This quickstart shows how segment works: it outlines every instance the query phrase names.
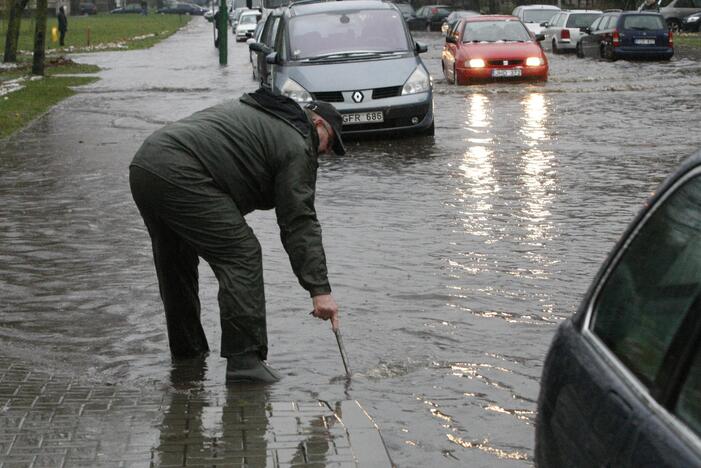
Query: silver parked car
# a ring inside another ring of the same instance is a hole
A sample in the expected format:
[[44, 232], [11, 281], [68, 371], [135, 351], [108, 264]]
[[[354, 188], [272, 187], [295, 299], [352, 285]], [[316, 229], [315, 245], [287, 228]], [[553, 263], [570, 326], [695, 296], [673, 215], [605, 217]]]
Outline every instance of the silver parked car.
[[535, 4], [530, 5], [522, 5], [518, 6], [512, 11], [512, 15], [518, 17], [534, 35], [541, 34], [543, 30], [542, 24], [549, 21], [553, 16], [561, 10], [559, 7], [553, 5]]
[[566, 51], [576, 51], [577, 45], [583, 34], [579, 29], [582, 28], [590, 27], [594, 20], [598, 18], [603, 12], [599, 10], [570, 10], [560, 12], [544, 25], [543, 34], [546, 36], [542, 44], [547, 47], [551, 47], [552, 52], [556, 54]]
[[666, 22], [668, 28], [674, 31], [680, 30], [684, 19], [688, 16], [701, 11], [701, 0], [647, 0], [639, 6], [638, 11], [657, 11], [662, 15]]
[[426, 46], [414, 42], [399, 9], [392, 3], [367, 0], [337, 2], [300, 3], [276, 10], [267, 17], [260, 42], [248, 45], [258, 56], [258, 71], [262, 86], [267, 87], [275, 93], [288, 96], [301, 104], [313, 100], [322, 100], [332, 103], [344, 117], [344, 134], [386, 134], [391, 133], [434, 134], [432, 82], [429, 73], [418, 54], [426, 51]]

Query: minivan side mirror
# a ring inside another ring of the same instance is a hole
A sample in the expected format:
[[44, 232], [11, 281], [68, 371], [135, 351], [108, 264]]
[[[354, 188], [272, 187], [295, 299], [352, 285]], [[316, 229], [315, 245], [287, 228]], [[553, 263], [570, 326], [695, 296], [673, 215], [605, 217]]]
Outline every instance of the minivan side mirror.
[[268, 54], [267, 54], [265, 58], [266, 63], [269, 64], [275, 65], [279, 64], [279, 60], [278, 53], [276, 52], [272, 52]]
[[539, 26], [544, 27], [549, 27], [550, 23], [546, 21], [539, 24], [541, 25]]
[[264, 44], [259, 42], [254, 42], [249, 44], [249, 50], [259, 53], [269, 54], [272, 50], [271, 48]]
[[538, 42], [545, 40], [545, 35], [542, 33], [538, 33], [540, 34], [536, 34], [535, 37], [536, 41], [540, 41]]
[[415, 45], [415, 49], [417, 53], [424, 53], [428, 51], [428, 47], [422, 43], [416, 42]]
[[589, 27], [580, 27], [580, 31], [586, 34], [591, 34], [591, 28]]
[[446, 43], [455, 43], [455, 39], [451, 34], [447, 34], [445, 40]]

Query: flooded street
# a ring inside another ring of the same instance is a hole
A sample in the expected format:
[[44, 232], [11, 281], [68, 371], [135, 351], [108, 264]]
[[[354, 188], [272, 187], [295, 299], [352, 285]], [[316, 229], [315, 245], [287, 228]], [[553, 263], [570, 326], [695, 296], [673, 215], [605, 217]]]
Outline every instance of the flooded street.
[[[460, 88], [444, 82], [440, 62], [442, 38], [438, 33], [416, 33], [415, 38], [430, 47], [423, 57], [434, 79], [436, 137], [348, 143], [348, 155], [322, 158], [318, 178], [317, 202], [334, 293], [341, 308], [343, 337], [355, 375], [350, 384], [343, 379], [343, 367], [329, 324], [310, 318], [311, 302], [295, 278], [281, 244], [273, 212], [258, 212], [246, 217], [263, 246], [271, 364], [286, 377], [269, 389], [269, 397], [360, 401], [379, 426], [394, 462], [405, 467], [438, 466], [516, 467], [533, 465], [535, 407], [543, 358], [557, 325], [573, 313], [603, 259], [649, 194], [687, 156], [700, 147], [698, 103], [701, 99], [701, 63], [681, 56], [667, 63], [604, 62], [550, 54], [550, 80], [544, 84], [491, 84]], [[219, 68], [209, 23], [197, 17], [183, 31], [150, 50], [79, 55], [73, 59], [103, 67], [98, 83], [85, 87], [27, 129], [0, 144], [0, 348], [3, 354], [37, 369], [68, 374], [87, 380], [149, 387], [170, 381], [171, 364], [148, 235], [129, 193], [127, 166], [143, 139], [159, 127], [205, 107], [255, 89], [245, 45], [230, 40], [229, 66]], [[225, 361], [218, 356], [220, 336], [216, 281], [205, 263], [200, 267], [203, 322], [212, 350], [201, 385], [216, 394], [224, 385]]]

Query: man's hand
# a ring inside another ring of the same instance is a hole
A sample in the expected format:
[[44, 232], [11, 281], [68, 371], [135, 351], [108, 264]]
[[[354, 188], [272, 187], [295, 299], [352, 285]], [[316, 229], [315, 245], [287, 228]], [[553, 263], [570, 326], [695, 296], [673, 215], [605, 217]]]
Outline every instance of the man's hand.
[[338, 306], [331, 294], [324, 294], [312, 297], [314, 310], [312, 311], [312, 315], [323, 320], [331, 320], [332, 329], [336, 332], [339, 328]]

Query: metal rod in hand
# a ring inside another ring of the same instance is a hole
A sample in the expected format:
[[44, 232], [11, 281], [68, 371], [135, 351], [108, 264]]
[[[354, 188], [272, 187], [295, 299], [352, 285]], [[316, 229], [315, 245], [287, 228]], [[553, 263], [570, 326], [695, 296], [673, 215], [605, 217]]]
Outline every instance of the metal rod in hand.
[[335, 329], [337, 330], [333, 330], [337, 341], [340, 352], [347, 377], [350, 378], [351, 376], [351, 371], [349, 365], [348, 360], [343, 343], [342, 337], [339, 329]]

